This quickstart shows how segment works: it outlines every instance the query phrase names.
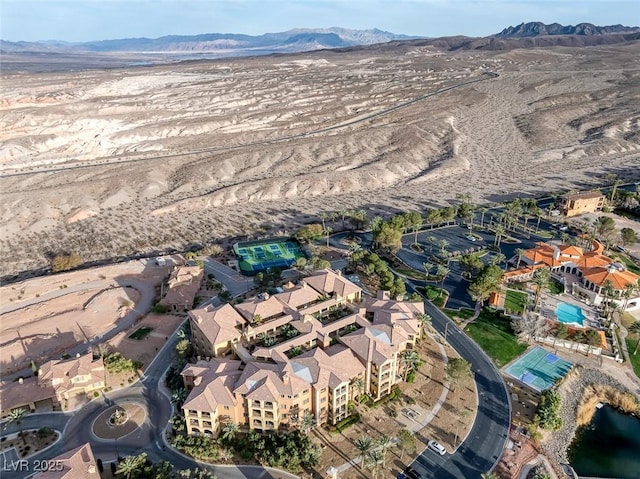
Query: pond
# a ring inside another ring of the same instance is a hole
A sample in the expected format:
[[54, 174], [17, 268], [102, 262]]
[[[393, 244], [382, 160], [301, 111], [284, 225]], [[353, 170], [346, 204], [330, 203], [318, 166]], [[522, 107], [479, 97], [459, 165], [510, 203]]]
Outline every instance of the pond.
[[640, 419], [631, 415], [623, 414], [608, 406], [604, 406], [595, 413], [591, 423], [577, 434], [570, 451], [570, 463], [579, 476], [627, 479], [635, 479], [640, 477]]

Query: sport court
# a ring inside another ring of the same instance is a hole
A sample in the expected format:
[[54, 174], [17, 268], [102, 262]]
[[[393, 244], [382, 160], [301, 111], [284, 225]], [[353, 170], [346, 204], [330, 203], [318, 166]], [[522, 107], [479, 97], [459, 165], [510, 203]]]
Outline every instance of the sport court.
[[234, 252], [238, 258], [240, 270], [245, 274], [252, 275], [266, 270], [273, 267], [284, 268], [290, 267], [298, 257], [303, 257], [305, 256], [297, 242], [291, 240], [274, 239], [250, 242], [241, 242], [237, 243], [233, 246]]
[[573, 363], [560, 358], [543, 348], [536, 346], [519, 358], [515, 360], [512, 364], [504, 368], [504, 373], [538, 392], [548, 389], [552, 386], [558, 378], [562, 378], [573, 368]]

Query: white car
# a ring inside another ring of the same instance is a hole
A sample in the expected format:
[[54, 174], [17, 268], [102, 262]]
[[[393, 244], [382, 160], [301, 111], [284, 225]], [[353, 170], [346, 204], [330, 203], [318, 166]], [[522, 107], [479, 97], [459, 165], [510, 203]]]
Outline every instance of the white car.
[[447, 451], [446, 450], [441, 444], [431, 439], [428, 443], [428, 448], [437, 453], [441, 455], [445, 455]]
[[471, 241], [474, 242], [476, 241], [476, 238], [475, 237], [471, 235], [467, 235], [466, 238]]

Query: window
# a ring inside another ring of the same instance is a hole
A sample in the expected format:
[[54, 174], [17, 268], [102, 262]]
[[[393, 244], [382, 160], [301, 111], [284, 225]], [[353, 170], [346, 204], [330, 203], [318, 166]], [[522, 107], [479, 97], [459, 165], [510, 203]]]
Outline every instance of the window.
[[224, 408], [224, 410], [229, 410], [230, 409], [229, 406], [225, 405]]

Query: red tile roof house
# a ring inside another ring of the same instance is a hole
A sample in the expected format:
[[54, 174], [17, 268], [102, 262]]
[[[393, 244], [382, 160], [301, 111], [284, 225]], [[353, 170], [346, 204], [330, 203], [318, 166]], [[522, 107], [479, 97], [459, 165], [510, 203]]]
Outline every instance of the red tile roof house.
[[185, 312], [193, 308], [195, 299], [202, 283], [204, 272], [200, 266], [180, 266], [173, 269], [168, 281], [166, 293], [159, 304], [166, 306], [173, 312]]
[[77, 395], [92, 393], [105, 387], [105, 375], [104, 364], [101, 358], [93, 359], [91, 354], [64, 360], [52, 360], [42, 365], [37, 376], [10, 382], [0, 382], [0, 408], [3, 417], [9, 414], [13, 409], [22, 408], [34, 412], [38, 406], [60, 410], [64, 405], [66, 400]]
[[571, 284], [567, 284], [567, 291], [586, 299], [592, 304], [596, 306], [600, 305], [605, 298], [604, 294], [608, 284], [613, 290], [613, 301], [626, 311], [640, 310], [640, 276], [628, 271], [624, 265], [603, 254], [604, 246], [597, 241], [593, 241], [591, 251], [586, 251], [582, 248], [573, 245], [542, 243], [538, 243], [535, 248], [526, 250], [521, 258], [525, 266], [505, 273], [503, 279], [507, 281], [532, 279], [534, 270], [545, 267], [554, 272], [569, 273], [578, 279]]
[[93, 452], [89, 443], [84, 444], [45, 462], [50, 466], [49, 470], [38, 473], [32, 477], [35, 479], [100, 479], [100, 475]]
[[[350, 415], [347, 403], [363, 393], [377, 400], [389, 393], [395, 384], [403, 380], [406, 367], [402, 359], [402, 352], [413, 349], [422, 335], [417, 316], [424, 313], [424, 304], [392, 300], [386, 292], [381, 291], [377, 298], [363, 298], [361, 289], [334, 271], [322, 270], [295, 285], [288, 285], [283, 293], [255, 298], [234, 306], [228, 304], [215, 308], [209, 307], [189, 312], [194, 348], [203, 360], [187, 365], [182, 373], [185, 386], [190, 392], [183, 406], [188, 433], [217, 436], [225, 423], [234, 422], [247, 429], [259, 431], [284, 430], [299, 425], [304, 416], [311, 416], [315, 424], [336, 423]], [[275, 342], [268, 346], [264, 341], [265, 337], [276, 338]]]

